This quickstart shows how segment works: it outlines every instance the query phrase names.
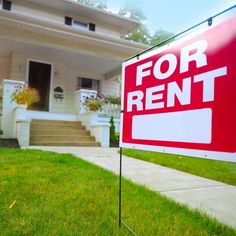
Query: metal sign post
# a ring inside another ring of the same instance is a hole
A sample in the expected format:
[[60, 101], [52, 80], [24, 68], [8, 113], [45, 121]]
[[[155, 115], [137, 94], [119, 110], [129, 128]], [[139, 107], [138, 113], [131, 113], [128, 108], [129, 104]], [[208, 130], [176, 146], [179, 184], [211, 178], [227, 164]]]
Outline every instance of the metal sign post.
[[119, 176], [119, 227], [121, 227], [123, 225], [127, 228], [132, 235], [137, 236], [135, 232], [122, 220], [122, 147], [120, 147], [120, 159]]

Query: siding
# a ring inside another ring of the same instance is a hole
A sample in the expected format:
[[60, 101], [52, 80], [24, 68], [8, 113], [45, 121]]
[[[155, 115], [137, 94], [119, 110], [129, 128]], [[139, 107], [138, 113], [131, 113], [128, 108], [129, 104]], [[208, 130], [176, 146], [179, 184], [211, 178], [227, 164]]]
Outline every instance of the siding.
[[30, 3], [21, 3], [13, 2], [12, 7], [12, 12], [26, 16], [33, 17], [31, 18], [36, 18], [42, 20], [47, 20], [51, 22], [64, 24], [64, 15], [61, 13], [52, 9], [43, 7], [44, 6], [37, 5]]
[[113, 96], [120, 96], [120, 83], [117, 78], [113, 78], [115, 79], [106, 79], [108, 80], [103, 79], [102, 82], [101, 93], [105, 95], [106, 96], [110, 95]]
[[10, 78], [8, 79], [14, 80], [25, 81], [26, 79], [26, 72], [27, 62], [27, 58], [26, 56], [22, 54], [12, 53], [11, 57], [11, 61]]
[[0, 56], [0, 84], [1, 86], [2, 80], [7, 79], [9, 79], [10, 65], [10, 56]]

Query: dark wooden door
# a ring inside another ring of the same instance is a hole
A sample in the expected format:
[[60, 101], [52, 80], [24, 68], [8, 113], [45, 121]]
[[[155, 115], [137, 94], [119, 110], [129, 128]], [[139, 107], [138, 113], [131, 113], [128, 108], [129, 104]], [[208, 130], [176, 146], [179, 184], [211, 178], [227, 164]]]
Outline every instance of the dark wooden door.
[[50, 90], [51, 70], [51, 65], [49, 64], [42, 63], [38, 62], [30, 61], [29, 65], [29, 69], [28, 86], [32, 88], [35, 88], [39, 93], [40, 98], [39, 102], [33, 104], [28, 108], [31, 110], [45, 111], [49, 111], [49, 102]]

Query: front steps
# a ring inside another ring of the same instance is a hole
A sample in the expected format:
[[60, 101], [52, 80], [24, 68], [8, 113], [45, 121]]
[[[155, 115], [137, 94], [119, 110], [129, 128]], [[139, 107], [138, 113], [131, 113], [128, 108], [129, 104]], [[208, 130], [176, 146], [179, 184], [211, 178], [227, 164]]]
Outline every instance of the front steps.
[[97, 142], [96, 142], [94, 137], [90, 136], [90, 132], [86, 130], [84, 126], [78, 121], [67, 121], [45, 120], [37, 120], [35, 119], [31, 121], [30, 130], [30, 145], [47, 146], [76, 146], [93, 147], [97, 147], [101, 145]]

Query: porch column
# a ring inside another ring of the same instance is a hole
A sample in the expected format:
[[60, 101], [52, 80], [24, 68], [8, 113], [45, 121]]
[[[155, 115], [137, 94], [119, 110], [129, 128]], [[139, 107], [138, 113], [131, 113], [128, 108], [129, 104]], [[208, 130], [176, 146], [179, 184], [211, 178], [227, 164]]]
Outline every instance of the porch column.
[[94, 97], [95, 99], [97, 96], [97, 91], [93, 90], [80, 89], [80, 90], [75, 91], [75, 106], [76, 106], [75, 108], [78, 115], [80, 115], [82, 113], [86, 112], [85, 108], [83, 106], [84, 101], [85, 103], [86, 98]]
[[2, 108], [2, 122], [3, 138], [16, 138], [16, 135], [14, 121], [14, 111], [16, 107], [16, 103], [11, 101], [11, 95], [14, 91], [18, 89], [23, 88], [25, 83], [23, 81], [3, 80], [3, 85]]

